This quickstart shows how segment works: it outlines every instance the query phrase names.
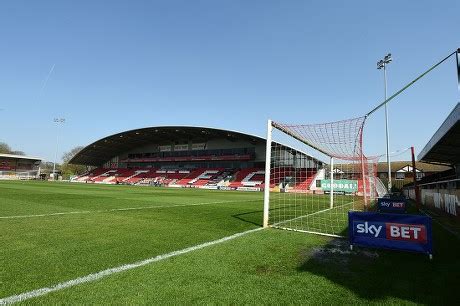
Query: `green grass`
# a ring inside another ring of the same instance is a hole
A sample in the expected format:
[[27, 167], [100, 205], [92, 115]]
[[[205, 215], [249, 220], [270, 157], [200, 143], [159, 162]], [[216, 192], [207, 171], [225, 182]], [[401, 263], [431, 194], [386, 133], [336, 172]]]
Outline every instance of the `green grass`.
[[[365, 249], [349, 252], [346, 240], [273, 229], [260, 231], [223, 243], [107, 277], [94, 282], [83, 284], [29, 300], [24, 303], [57, 304], [67, 303], [92, 304], [122, 303], [135, 304], [170, 303], [204, 303], [339, 304], [362, 303], [447, 304], [455, 302], [460, 266], [457, 258], [460, 251], [460, 243], [455, 237], [434, 224], [434, 260], [430, 262], [425, 255]], [[199, 190], [35, 182], [0, 182], [0, 217], [5, 216], [48, 214], [64, 212], [82, 212], [86, 213], [24, 218], [0, 219], [0, 298], [52, 285], [106, 269], [141, 260], [259, 227], [262, 219], [262, 194]], [[137, 208], [144, 209], [110, 211], [110, 209]]]

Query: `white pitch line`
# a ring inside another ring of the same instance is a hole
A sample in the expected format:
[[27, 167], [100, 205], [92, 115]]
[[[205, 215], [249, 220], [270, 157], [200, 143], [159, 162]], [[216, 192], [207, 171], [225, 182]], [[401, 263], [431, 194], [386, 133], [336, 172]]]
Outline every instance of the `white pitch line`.
[[121, 208], [101, 210], [89, 211], [83, 211], [61, 212], [47, 214], [25, 215], [4, 216], [0, 216], [0, 219], [10, 219], [27, 218], [42, 217], [55, 216], [75, 214], [101, 213], [110, 212], [122, 211], [139, 210], [175, 207], [179, 207], [196, 206], [218, 204], [232, 203], [239, 202], [237, 203], [249, 202], [253, 202], [262, 201], [262, 199], [258, 200], [248, 200], [240, 201], [236, 200], [228, 201], [203, 202], [199, 203], [168, 205], [147, 206], [143, 207], [139, 207]]
[[276, 227], [276, 228], [285, 230], [290, 231], [306, 233], [320, 235], [329, 237], [340, 238], [345, 238], [345, 236], [338, 235], [332, 234], [323, 233], [315, 231], [302, 230], [289, 228], [283, 227]]
[[354, 203], [353, 201], [342, 205], [331, 208], [326, 209], [309, 214], [301, 216], [291, 219], [279, 222], [272, 225], [272, 227], [273, 227], [285, 230], [314, 234], [326, 236], [331, 237], [344, 238], [344, 236], [343, 236], [332, 234], [323, 233], [315, 231], [303, 230], [294, 229], [280, 226], [279, 225], [296, 220], [302, 218], [308, 217], [314, 215], [331, 210], [336, 208], [340, 208], [350, 204]]
[[239, 202], [237, 203], [248, 202], [253, 202], [262, 201], [262, 199], [258, 200], [248, 200], [240, 201], [236, 200], [230, 201], [222, 201], [210, 202], [198, 203], [186, 204], [166, 205], [153, 206], [141, 207], [127, 208], [111, 209], [102, 211], [98, 211], [96, 212], [116, 211], [138, 210], [145, 209], [159, 208], [178, 207], [191, 206], [210, 205], [215, 204], [232, 203]]
[[57, 291], [85, 283], [92, 282], [113, 274], [118, 273], [136, 268], [173, 257], [184, 254], [210, 246], [222, 243], [245, 235], [251, 233], [262, 230], [263, 228], [254, 229], [238, 233], [219, 239], [211, 241], [176, 251], [160, 255], [137, 262], [131, 264], [127, 264], [117, 267], [104, 270], [98, 272], [54, 285], [50, 287], [46, 287], [3, 298], [0, 299], [0, 305], [12, 304], [48, 294], [49, 293]]
[[7, 216], [1, 216], [0, 219], [8, 219], [25, 218], [40, 217], [55, 216], [64, 215], [75, 214], [79, 214], [90, 213], [90, 211], [74, 211], [72, 212], [62, 212], [46, 214], [29, 215], [25, 215]]
[[310, 214], [304, 215], [291, 219], [283, 221], [273, 224], [273, 226], [276, 226], [285, 223], [289, 222], [302, 218], [308, 217], [314, 215], [331, 210], [336, 208], [340, 208], [353, 203], [355, 202], [348, 202], [348, 203], [340, 205], [341, 206], [336, 206], [332, 208], [329, 208], [315, 212]]

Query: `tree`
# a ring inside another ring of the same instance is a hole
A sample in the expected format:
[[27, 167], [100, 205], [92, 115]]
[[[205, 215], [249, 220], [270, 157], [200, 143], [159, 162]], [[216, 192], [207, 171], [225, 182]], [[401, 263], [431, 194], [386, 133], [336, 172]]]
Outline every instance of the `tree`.
[[82, 146], [79, 146], [75, 147], [69, 151], [64, 153], [62, 157], [63, 163], [67, 163], [76, 155], [85, 147]]
[[[40, 164], [40, 168], [43, 173], [43, 171], [46, 172], [51, 173], [53, 169], [53, 162], [42, 161]], [[58, 164], [56, 164], [56, 169], [60, 169], [60, 165]]]
[[87, 167], [83, 165], [80, 165], [70, 164], [69, 161], [85, 147], [82, 146], [78, 146], [69, 151], [64, 153], [62, 157], [63, 163], [61, 168], [62, 174], [64, 178], [67, 178], [74, 175], [80, 175], [88, 171]]
[[0, 142], [0, 153], [5, 154], [23, 155], [25, 155], [26, 154], [22, 151], [20, 151], [12, 150], [11, 148], [8, 144], [4, 142]]
[[11, 152], [11, 147], [7, 144], [3, 142], [0, 142], [0, 153], [6, 154], [10, 154]]

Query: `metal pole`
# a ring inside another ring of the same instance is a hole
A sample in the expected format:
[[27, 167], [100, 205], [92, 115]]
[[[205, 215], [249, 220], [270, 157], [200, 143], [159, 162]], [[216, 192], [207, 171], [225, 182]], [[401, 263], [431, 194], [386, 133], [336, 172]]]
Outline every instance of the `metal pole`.
[[458, 83], [458, 89], [460, 93], [460, 58], [459, 60], [460, 54], [460, 48], [458, 48], [456, 54], [457, 71]]
[[414, 84], [426, 75], [444, 62], [453, 55], [457, 53], [457, 51], [454, 51], [454, 52], [450, 54], [439, 62], [437, 63], [419, 76], [415, 79], [406, 85], [391, 96], [389, 98], [382, 102], [365, 115], [367, 117], [368, 117], [379, 109], [386, 104], [392, 100], [397, 96], [403, 92], [408, 88]]
[[56, 166], [58, 150], [59, 138], [60, 124], [62, 124], [66, 121], [65, 120], [64, 118], [56, 118], [55, 117], [54, 122], [57, 123], [57, 129], [56, 142], [56, 146], [54, 159], [53, 164], [53, 180], [57, 179], [56, 178]]
[[56, 168], [56, 164], [58, 148], [59, 136], [59, 122], [57, 122], [57, 130], [56, 143], [55, 154], [53, 164], [53, 180], [57, 179], [56, 178], [56, 173], [55, 175]]
[[269, 208], [270, 186], [270, 181], [271, 159], [271, 154], [272, 132], [272, 121], [268, 120], [267, 124], [267, 128], [266, 151], [265, 170], [264, 193], [264, 197], [263, 220], [263, 226], [264, 228], [268, 227], [269, 219]]
[[330, 159], [330, 206], [331, 210], [333, 208], [334, 194], [334, 186], [333, 188], [334, 180], [334, 160], [332, 156]]
[[413, 145], [411, 148], [412, 165], [413, 171], [413, 177], [414, 189], [416, 205], [417, 210], [421, 209], [420, 208], [420, 198], [419, 189], [417, 184], [417, 180], [416, 176], [417, 172], [415, 158], [415, 153]]
[[[366, 168], [364, 164], [364, 155], [361, 151], [361, 164], [362, 178], [363, 184], [362, 182], [363, 187], [363, 191], [364, 207], [365, 211], [367, 211], [368, 207], [367, 189], [366, 178]], [[358, 192], [359, 190], [359, 181], [358, 183]]]
[[[389, 149], [389, 127], [388, 114], [387, 103], [385, 103], [385, 123], [386, 143], [386, 152], [387, 158], [388, 178], [388, 192], [391, 193], [392, 184], [391, 171], [391, 167]], [[384, 96], [385, 102], [387, 99], [387, 81], [386, 68], [386, 64], [385, 62], [383, 67], [384, 73]]]

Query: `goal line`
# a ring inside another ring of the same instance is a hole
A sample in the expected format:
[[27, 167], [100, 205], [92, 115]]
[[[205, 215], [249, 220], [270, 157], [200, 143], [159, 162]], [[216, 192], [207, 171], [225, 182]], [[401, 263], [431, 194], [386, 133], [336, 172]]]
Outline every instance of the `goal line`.
[[340, 208], [343, 208], [350, 205], [355, 203], [352, 201], [332, 208], [329, 208], [318, 211], [291, 219], [282, 221], [274, 224], [269, 227], [293, 231], [300, 232], [315, 234], [332, 237], [343, 238], [345, 238], [345, 236], [333, 234], [324, 233], [316, 231], [297, 229], [289, 227], [284, 227], [280, 225], [284, 224], [297, 220], [310, 217], [311, 216], [316, 215]]

